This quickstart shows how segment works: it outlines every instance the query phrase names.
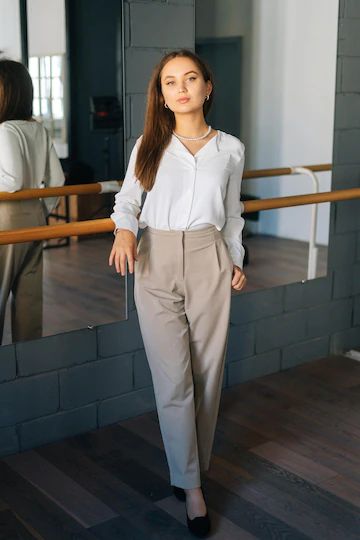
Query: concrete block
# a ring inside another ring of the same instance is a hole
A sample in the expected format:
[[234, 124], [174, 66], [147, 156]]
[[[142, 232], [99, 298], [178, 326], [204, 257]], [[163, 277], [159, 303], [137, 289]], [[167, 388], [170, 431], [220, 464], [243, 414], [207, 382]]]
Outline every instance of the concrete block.
[[335, 103], [335, 124], [337, 130], [341, 129], [360, 128], [360, 95], [355, 93], [343, 94], [336, 94]]
[[284, 287], [275, 287], [270, 289], [266, 289], [249, 293], [232, 295], [230, 318], [231, 323], [235, 325], [239, 325], [281, 313], [283, 310], [283, 305]]
[[228, 364], [228, 386], [230, 386], [241, 383], [245, 381], [254, 379], [271, 373], [278, 372], [280, 369], [280, 350], [275, 350], [270, 352], [254, 356]]
[[[360, 5], [358, 0], [341, 0], [341, 4], [345, 4], [345, 17], [357, 18], [358, 20], [360, 17]], [[360, 31], [360, 22], [358, 21], [357, 21], [359, 25], [359, 33]]]
[[351, 266], [343, 267], [339, 268], [333, 271], [333, 277], [334, 281], [333, 290], [333, 299], [337, 299], [349, 297], [353, 294], [354, 280], [354, 270], [356, 267], [356, 265], [349, 265]]
[[299, 310], [295, 312], [283, 314], [273, 317], [260, 320], [256, 324], [256, 342], [255, 349], [258, 354], [272, 349], [277, 349], [286, 345], [304, 340], [306, 333], [306, 310]]
[[346, 0], [339, 0], [339, 19], [344, 17], [345, 15], [345, 6]]
[[10, 427], [0, 428], [0, 458], [12, 454], [19, 452], [19, 443], [15, 425]]
[[291, 368], [297, 365], [319, 358], [326, 357], [329, 352], [329, 336], [325, 336], [290, 345], [283, 349], [282, 354], [281, 368], [286, 369]]
[[306, 334], [309, 338], [323, 336], [337, 332], [351, 327], [352, 307], [352, 299], [350, 298], [336, 300], [307, 310], [306, 324], [307, 323]]
[[360, 187], [360, 163], [358, 164], [348, 165], [334, 164], [332, 172], [332, 189], [348, 189], [353, 188]]
[[360, 197], [359, 199], [339, 201], [336, 203], [337, 207], [336, 216], [335, 226], [335, 230], [336, 234], [340, 234], [348, 232], [360, 230]]
[[246, 325], [236, 325], [230, 324], [226, 358], [226, 362], [236, 361], [242, 358], [252, 356], [255, 352], [255, 323], [251, 323]]
[[99, 405], [98, 416], [99, 427], [115, 423], [119, 421], [155, 410], [156, 406], [154, 391], [152, 386], [137, 390], [130, 393], [120, 396], [102, 401]]
[[353, 301], [354, 299], [354, 305], [353, 322], [353, 326], [360, 326], [360, 295], [356, 295], [358, 296], [354, 296]]
[[25, 376], [55, 370], [76, 364], [80, 364], [96, 360], [97, 356], [96, 330], [83, 329], [75, 331], [46, 337], [36, 340], [16, 343], [16, 351], [18, 367], [18, 375]]
[[16, 364], [15, 345], [5, 345], [0, 347], [0, 383], [6, 381], [13, 380], [16, 376]]
[[166, 47], [177, 48], [186, 47], [193, 44], [194, 40], [194, 10], [192, 5], [166, 4], [161, 4], [157, 2], [150, 2], [145, 4], [133, 3], [130, 6], [130, 42], [132, 47]]
[[360, 57], [343, 57], [342, 62], [342, 81], [341, 92], [360, 92]]
[[291, 311], [312, 306], [315, 298], [317, 303], [322, 303], [331, 299], [332, 285], [332, 277], [331, 274], [328, 276], [314, 279], [303, 282], [293, 283], [285, 286], [284, 311]]
[[[334, 161], [339, 164], [360, 164], [359, 147], [360, 133], [360, 129], [349, 129], [347, 130], [339, 130], [335, 132], [334, 143]], [[360, 62], [359, 64], [359, 70], [360, 68]], [[359, 92], [360, 90], [360, 84], [359, 86]]]
[[329, 240], [328, 261], [328, 270], [336, 269], [342, 266], [352, 265], [355, 261], [356, 251], [356, 232], [350, 232], [345, 234], [336, 234], [331, 236]]
[[360, 41], [359, 37], [360, 33], [360, 25], [359, 20], [350, 18], [349, 18], [339, 20], [338, 33], [338, 54], [342, 56], [360, 56]]
[[[337, 55], [336, 74], [336, 94], [340, 93], [342, 90], [342, 79], [343, 65], [343, 61], [342, 57], [338, 56]], [[336, 109], [335, 111], [335, 118], [336, 116]]]
[[132, 354], [125, 354], [111, 358], [105, 358], [92, 363], [74, 367], [66, 370], [60, 371], [60, 409], [69, 409], [76, 408], [95, 401], [114, 396], [131, 391], [133, 386], [132, 365]]
[[135, 352], [133, 360], [134, 370], [134, 389], [137, 389], [153, 385], [152, 384], [152, 378], [151, 373], [147, 359], [146, 354], [144, 348]]
[[331, 335], [330, 340], [330, 354], [340, 354], [354, 348], [360, 348], [360, 325], [355, 327], [349, 328], [335, 333]]
[[[360, 294], [360, 264], [355, 264], [353, 267], [352, 286], [352, 290], [353, 294]], [[360, 234], [359, 237], [360, 239]], [[360, 242], [359, 245], [360, 247]]]
[[42, 417], [29, 422], [23, 423], [19, 426], [19, 431], [21, 450], [25, 450], [55, 441], [97, 429], [97, 408], [96, 404], [92, 404], [85, 407], [69, 411], [61, 411], [57, 413]]
[[132, 352], [138, 349], [144, 348], [138, 321], [137, 312], [134, 311], [129, 313], [129, 319], [122, 321], [97, 327], [98, 337], [98, 353], [100, 357], [107, 357], [114, 356], [128, 352]]
[[58, 373], [50, 373], [19, 379], [1, 384], [0, 401], [0, 427], [5, 426], [11, 426], [24, 421], [50, 414], [58, 410], [59, 406], [59, 398]]

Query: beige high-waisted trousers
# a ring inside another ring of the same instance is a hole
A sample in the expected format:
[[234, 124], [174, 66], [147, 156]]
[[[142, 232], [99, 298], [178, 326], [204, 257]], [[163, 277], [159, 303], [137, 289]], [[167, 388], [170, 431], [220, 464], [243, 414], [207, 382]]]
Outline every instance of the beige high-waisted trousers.
[[170, 472], [170, 484], [187, 489], [201, 486], [200, 472], [208, 470], [209, 466], [221, 394], [226, 350], [228, 338], [233, 263], [222, 235], [213, 224], [203, 229], [183, 230], [163, 230], [146, 227], [138, 243], [138, 259], [135, 263], [134, 282], [134, 298], [146, 354], [152, 376], [160, 427]]
[[[12, 321], [12, 342], [38, 338], [42, 337], [42, 280], [43, 276], [42, 241], [35, 241], [8, 245], [0, 245], [0, 345], [2, 340], [4, 321], [7, 303], [10, 293], [12, 293], [11, 317]], [[21, 228], [46, 225], [46, 219], [41, 201], [37, 199], [18, 201], [0, 201], [0, 230], [8, 230]]]

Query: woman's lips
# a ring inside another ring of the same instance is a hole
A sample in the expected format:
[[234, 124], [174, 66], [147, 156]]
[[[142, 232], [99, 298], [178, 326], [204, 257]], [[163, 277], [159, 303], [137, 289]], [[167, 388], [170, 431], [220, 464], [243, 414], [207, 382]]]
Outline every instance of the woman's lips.
[[185, 102], [189, 101], [190, 98], [181, 98], [177, 100], [178, 102], [183, 103], [187, 103]]

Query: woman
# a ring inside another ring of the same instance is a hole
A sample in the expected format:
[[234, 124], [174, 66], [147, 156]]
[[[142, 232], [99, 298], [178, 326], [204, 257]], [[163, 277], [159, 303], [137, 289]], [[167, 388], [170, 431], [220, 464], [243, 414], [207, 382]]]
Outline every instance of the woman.
[[[46, 129], [32, 117], [33, 88], [31, 78], [25, 66], [18, 62], [0, 58], [0, 192], [13, 192], [23, 189], [63, 185], [64, 176], [60, 163]], [[5, 313], [8, 297], [12, 291], [12, 309], [11, 313], [13, 341], [41, 338], [42, 332], [42, 242], [38, 241], [11, 245], [0, 246], [0, 344], [2, 340]], [[0, 230], [46, 225], [43, 202], [38, 199], [17, 201], [0, 201]], [[47, 210], [49, 213], [56, 203], [56, 199], [45, 199]]]
[[[210, 522], [201, 488], [200, 472], [208, 470], [220, 399], [229, 325], [231, 286], [236, 290], [242, 289], [246, 282], [243, 266], [244, 250], [242, 243], [244, 220], [241, 216], [240, 188], [244, 164], [244, 145], [238, 138], [207, 125], [204, 117], [210, 109], [213, 93], [213, 78], [205, 63], [193, 52], [184, 49], [166, 54], [154, 69], [149, 85], [144, 131], [134, 145], [121, 191], [117, 194], [112, 218], [116, 226], [114, 243], [109, 258], [110, 266], [114, 263], [118, 273], [125, 274], [126, 260], [130, 271], [134, 273], [134, 297], [146, 353], [152, 375], [160, 426], [170, 471], [170, 479], [176, 496], [186, 501], [188, 528], [198, 536], [205, 536], [210, 529]], [[144, 190], [147, 195], [138, 223], [137, 219]], [[138, 227], [145, 229], [137, 246]]]

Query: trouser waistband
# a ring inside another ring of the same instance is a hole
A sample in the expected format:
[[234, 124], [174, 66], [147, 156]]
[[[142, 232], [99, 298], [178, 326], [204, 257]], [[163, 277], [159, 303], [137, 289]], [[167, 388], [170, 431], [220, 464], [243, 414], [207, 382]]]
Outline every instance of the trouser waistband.
[[221, 234], [218, 230], [215, 225], [210, 225], [206, 227], [201, 229], [192, 229], [194, 230], [189, 229], [183, 230], [179, 229], [179, 230], [174, 229], [170, 230], [159, 229], [148, 226], [146, 227], [144, 232], [147, 231], [152, 235], [169, 236], [178, 237], [176, 236], [183, 237], [181, 236], [190, 237], [199, 237], [214, 236], [214, 234]]

